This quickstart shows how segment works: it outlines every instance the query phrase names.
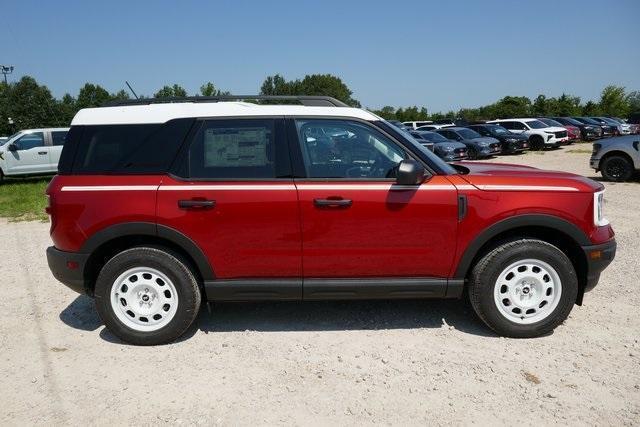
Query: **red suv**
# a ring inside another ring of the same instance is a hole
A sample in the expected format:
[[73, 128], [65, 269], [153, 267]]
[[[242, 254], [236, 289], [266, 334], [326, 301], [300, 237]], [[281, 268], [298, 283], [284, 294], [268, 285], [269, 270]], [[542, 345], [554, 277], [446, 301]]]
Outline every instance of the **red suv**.
[[553, 330], [597, 283], [601, 271], [613, 260], [616, 246], [612, 229], [602, 213], [603, 185], [581, 176], [514, 165], [463, 162], [449, 166], [403, 131], [371, 113], [325, 97], [286, 97], [302, 106], [239, 102], [235, 97], [164, 101], [147, 100], [82, 110], [74, 117], [59, 164], [59, 172], [47, 189], [53, 246], [46, 251], [53, 276], [74, 290], [94, 297], [99, 314], [111, 332], [127, 342], [145, 345], [169, 342], [179, 337], [194, 321], [202, 301], [369, 299], [388, 298], [460, 298], [467, 293], [478, 316], [499, 335], [531, 338]]

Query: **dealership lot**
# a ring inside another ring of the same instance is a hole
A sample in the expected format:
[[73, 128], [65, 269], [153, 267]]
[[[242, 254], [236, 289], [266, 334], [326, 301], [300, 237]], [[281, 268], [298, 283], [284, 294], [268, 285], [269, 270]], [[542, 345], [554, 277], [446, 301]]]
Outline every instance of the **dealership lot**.
[[[585, 297], [584, 307], [575, 307], [568, 321], [549, 336], [530, 340], [499, 339], [476, 319], [468, 306], [459, 301], [402, 301], [238, 304], [214, 305], [212, 315], [203, 310], [196, 325], [181, 342], [151, 349], [124, 345], [103, 328], [90, 299], [74, 293], [52, 279], [43, 252], [50, 243], [47, 223], [0, 223], [0, 256], [4, 265], [0, 309], [0, 391], [2, 424], [82, 422], [132, 424], [170, 423], [231, 424], [267, 423], [326, 424], [394, 423], [399, 424], [516, 422], [522, 424], [604, 424], [627, 425], [640, 423], [640, 320], [638, 316], [640, 275], [638, 269], [640, 182], [604, 184], [607, 189], [605, 213], [614, 225], [619, 246], [615, 262], [604, 272], [599, 285]], [[558, 150], [494, 158], [489, 161], [525, 164], [543, 168], [563, 170], [598, 178], [588, 163], [591, 144], [577, 144]]]

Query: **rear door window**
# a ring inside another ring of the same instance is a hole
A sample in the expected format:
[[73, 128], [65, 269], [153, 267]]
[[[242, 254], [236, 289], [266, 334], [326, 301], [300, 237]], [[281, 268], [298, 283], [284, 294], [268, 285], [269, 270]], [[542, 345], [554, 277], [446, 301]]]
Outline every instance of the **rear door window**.
[[51, 133], [52, 145], [55, 146], [60, 146], [64, 145], [65, 139], [68, 132], [69, 131], [52, 131]]
[[175, 174], [186, 179], [203, 180], [267, 180], [290, 176], [288, 148], [283, 138], [283, 120], [255, 118], [257, 119], [237, 119], [205, 120], [199, 122], [199, 128], [195, 133], [175, 170]]

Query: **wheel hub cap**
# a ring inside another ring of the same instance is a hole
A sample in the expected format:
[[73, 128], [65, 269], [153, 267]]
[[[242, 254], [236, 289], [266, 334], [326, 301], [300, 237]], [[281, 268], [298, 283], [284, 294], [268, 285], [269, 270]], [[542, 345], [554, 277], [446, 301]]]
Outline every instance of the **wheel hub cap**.
[[555, 269], [548, 264], [540, 260], [530, 259], [515, 262], [505, 268], [499, 276], [494, 288], [494, 301], [501, 315], [511, 321], [522, 324], [534, 323], [544, 319], [557, 307], [561, 294], [561, 282], [558, 274]]
[[125, 271], [114, 281], [111, 291], [111, 304], [116, 317], [129, 328], [139, 331], [152, 331], [160, 329], [170, 322], [175, 315], [178, 305], [178, 295], [175, 287], [171, 280], [163, 273], [156, 269], [148, 267], [137, 267]]

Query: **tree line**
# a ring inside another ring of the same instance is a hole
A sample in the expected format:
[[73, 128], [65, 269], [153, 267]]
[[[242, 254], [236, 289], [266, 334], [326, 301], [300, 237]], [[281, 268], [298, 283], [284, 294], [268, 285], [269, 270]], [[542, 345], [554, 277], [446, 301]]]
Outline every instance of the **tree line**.
[[[455, 117], [473, 120], [513, 117], [546, 116], [603, 115], [618, 117], [627, 117], [633, 113], [640, 113], [640, 91], [627, 92], [622, 86], [607, 86], [602, 92], [599, 100], [582, 103], [579, 97], [566, 94], [556, 97], [538, 96], [533, 100], [523, 96], [506, 96], [494, 103], [476, 108], [463, 108], [457, 111], [429, 113], [426, 107], [411, 106], [397, 108], [390, 106], [371, 111], [386, 119], [394, 119], [402, 121], [427, 120], [449, 117]], [[99, 106], [116, 99], [130, 99], [129, 93], [123, 89], [113, 94], [98, 84], [88, 83], [81, 87], [76, 97], [67, 93], [60, 99], [56, 99], [45, 85], [40, 85], [33, 77], [25, 76], [16, 82], [6, 83], [0, 81], [0, 135], [8, 135], [20, 129], [47, 127], [68, 126], [78, 109]], [[260, 95], [322, 95], [331, 96], [355, 107], [361, 107], [360, 102], [353, 98], [353, 93], [340, 78], [330, 74], [318, 74], [306, 75], [303, 79], [287, 80], [277, 73], [265, 79], [260, 88]], [[187, 90], [177, 84], [163, 86], [153, 94], [153, 98], [181, 97], [188, 96]], [[196, 96], [218, 96], [231, 94], [218, 88], [210, 81], [201, 86]]]

